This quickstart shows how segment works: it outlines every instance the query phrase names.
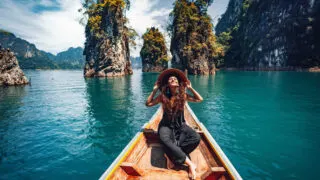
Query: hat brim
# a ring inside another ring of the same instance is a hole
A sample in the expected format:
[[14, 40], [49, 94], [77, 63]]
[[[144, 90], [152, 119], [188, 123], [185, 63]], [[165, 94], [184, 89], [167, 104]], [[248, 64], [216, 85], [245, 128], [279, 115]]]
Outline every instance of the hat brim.
[[169, 77], [173, 76], [177, 77], [177, 78], [179, 82], [180, 83], [184, 82], [188, 82], [189, 81], [185, 74], [180, 70], [173, 68], [169, 68], [171, 69], [168, 69], [162, 72], [159, 76], [157, 80], [160, 84], [160, 87], [162, 87], [168, 83], [168, 81]]

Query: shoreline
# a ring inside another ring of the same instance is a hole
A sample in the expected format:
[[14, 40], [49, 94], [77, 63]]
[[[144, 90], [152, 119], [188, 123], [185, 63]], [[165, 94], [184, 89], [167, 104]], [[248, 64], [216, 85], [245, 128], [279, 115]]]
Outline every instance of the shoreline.
[[279, 67], [265, 68], [249, 67], [237, 68], [233, 67], [223, 68], [218, 68], [217, 71], [287, 71], [304, 72], [320, 72], [320, 67], [319, 67], [315, 66], [317, 67], [305, 68], [287, 67]]

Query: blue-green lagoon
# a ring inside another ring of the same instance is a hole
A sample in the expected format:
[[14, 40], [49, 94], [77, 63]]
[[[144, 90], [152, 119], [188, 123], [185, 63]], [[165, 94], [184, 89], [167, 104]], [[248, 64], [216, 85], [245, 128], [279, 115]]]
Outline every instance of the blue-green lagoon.
[[[97, 179], [112, 162], [131, 139], [152, 116], [158, 107], [147, 108], [144, 103], [151, 90], [158, 74], [154, 73], [143, 73], [137, 69], [132, 76], [115, 78], [91, 79], [84, 79], [81, 71], [25, 71], [27, 77], [31, 78], [32, 86], [0, 87], [0, 179]], [[198, 104], [190, 103], [191, 108], [207, 128], [244, 179], [319, 179], [318, 171], [320, 167], [320, 74], [303, 72], [243, 72], [239, 71], [227, 72], [220, 71], [214, 76], [189, 76], [193, 86], [203, 97], [204, 101]]]

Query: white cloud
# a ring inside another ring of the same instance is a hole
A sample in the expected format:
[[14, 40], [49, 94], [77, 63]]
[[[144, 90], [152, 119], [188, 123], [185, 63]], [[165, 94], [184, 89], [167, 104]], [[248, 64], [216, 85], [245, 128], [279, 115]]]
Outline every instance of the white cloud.
[[219, 19], [225, 12], [227, 8], [227, 6], [229, 2], [229, 0], [215, 0], [208, 9], [208, 13], [211, 17], [213, 22], [213, 25], [216, 26], [216, 23], [217, 25]]
[[[70, 47], [83, 46], [85, 41], [84, 28], [78, 22], [81, 16], [78, 10], [81, 6], [81, 0], [58, 0], [61, 10], [57, 11], [43, 11], [39, 13], [32, 12], [31, 8], [35, 5], [40, 5], [48, 7], [55, 5], [51, 0], [42, 0], [37, 4], [33, 2], [23, 5], [12, 0], [1, 0], [0, 5], [0, 26], [6, 30], [12, 32], [17, 36], [30, 42], [35, 44], [38, 49], [44, 50], [55, 54], [59, 52], [67, 49]], [[165, 23], [168, 18], [171, 9], [163, 8], [158, 8], [157, 5], [160, 1], [148, 0], [132, 0], [130, 9], [126, 14], [132, 27], [137, 31], [140, 37], [146, 30], [146, 29], [152, 26], [159, 28], [163, 32], [165, 32]], [[135, 50], [131, 49], [131, 56], [138, 56], [142, 45], [142, 40], [138, 38], [138, 46]]]
[[[41, 0], [37, 5], [40, 5], [48, 7], [59, 4], [61, 9], [58, 11], [43, 11], [39, 13], [35, 13], [31, 11], [32, 7], [36, 4], [34, 2], [23, 5], [12, 0], [1, 0], [0, 5], [0, 27], [4, 29], [12, 32], [18, 36], [36, 45], [38, 49], [45, 50], [54, 54], [72, 47], [80, 46], [83, 47], [85, 40], [84, 27], [78, 23], [78, 22], [82, 14], [77, 11], [81, 6], [81, 0], [58, 0], [58, 3], [48, 0]], [[159, 28], [161, 32], [165, 34], [167, 47], [169, 48], [170, 44], [170, 39], [167, 34], [165, 26], [172, 8], [159, 6], [161, 0], [131, 0], [131, 6], [129, 11], [127, 11], [126, 15], [129, 20], [129, 24], [137, 31], [140, 37], [149, 28], [153, 26]], [[214, 20], [214, 24], [216, 24], [217, 17], [225, 11], [228, 1], [224, 0], [215, 0], [214, 2], [208, 10], [208, 12]], [[138, 39], [138, 48], [131, 50], [131, 55], [135, 57], [138, 56], [142, 45], [142, 40]]]
[[[31, 11], [32, 6], [36, 4], [31, 3], [24, 5], [17, 3], [12, 0], [2, 0], [0, 7], [1, 16], [0, 17], [0, 24], [2, 28], [9, 31], [22, 38], [36, 45], [38, 49], [44, 50], [55, 54], [59, 52], [67, 49], [70, 47], [83, 46], [85, 38], [84, 33], [84, 27], [79, 24], [78, 21], [81, 15], [77, 10], [81, 7], [80, 0], [59, 0], [61, 11], [43, 11], [39, 13], [35, 13]], [[50, 2], [43, 0], [41, 5], [51, 6]]]
[[43, 6], [54, 6], [55, 4], [53, 1], [49, 0], [41, 0], [39, 4]]
[[[151, 27], [153, 26], [159, 28], [160, 31], [164, 33], [165, 31], [165, 23], [168, 18], [171, 11], [171, 9], [163, 8], [157, 8], [159, 1], [151, 0], [132, 0], [130, 4], [131, 4], [130, 10], [127, 13], [127, 17], [129, 20], [129, 24], [136, 30], [140, 37], [144, 32], [145, 34], [146, 29]], [[143, 43], [141, 39], [139, 39], [138, 41], [137, 39], [138, 47], [135, 49], [131, 49], [130, 54], [131, 52], [131, 56], [137, 57], [138, 56], [141, 49], [142, 43]], [[159, 20], [162, 19], [164, 20]]]

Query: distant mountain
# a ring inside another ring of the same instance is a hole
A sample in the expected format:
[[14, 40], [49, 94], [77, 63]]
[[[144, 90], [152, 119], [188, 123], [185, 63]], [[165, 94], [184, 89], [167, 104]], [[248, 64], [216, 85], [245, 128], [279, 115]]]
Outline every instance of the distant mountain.
[[12, 50], [15, 54], [19, 62], [20, 67], [23, 69], [82, 69], [84, 64], [83, 50], [81, 47], [73, 48], [72, 47], [65, 51], [58, 53], [56, 56], [50, 53], [37, 49], [35, 45], [30, 43], [27, 41], [20, 38], [17, 38], [14, 34], [0, 29], [0, 43], [3, 48], [8, 48]]
[[141, 69], [142, 67], [142, 61], [141, 57], [130, 57], [131, 63], [132, 68], [135, 69]]
[[20, 67], [24, 69], [55, 69], [59, 67], [51, 60], [49, 58], [45, 52], [43, 51], [38, 50], [35, 45], [30, 43], [25, 40], [18, 38], [12, 33], [2, 30], [0, 30], [0, 43], [3, 49], [4, 48], [8, 48], [15, 53], [16, 56], [19, 62]]
[[82, 69], [84, 65], [84, 61], [85, 61], [83, 54], [83, 48], [79, 47], [75, 48], [72, 47], [67, 50], [59, 53], [55, 56], [53, 54], [49, 53], [47, 54], [49, 58], [57, 64], [58, 64], [59, 67], [63, 69]]

